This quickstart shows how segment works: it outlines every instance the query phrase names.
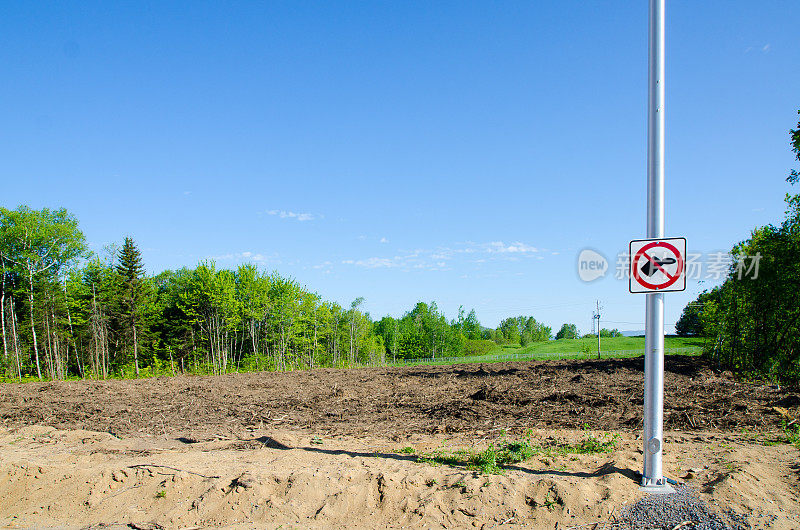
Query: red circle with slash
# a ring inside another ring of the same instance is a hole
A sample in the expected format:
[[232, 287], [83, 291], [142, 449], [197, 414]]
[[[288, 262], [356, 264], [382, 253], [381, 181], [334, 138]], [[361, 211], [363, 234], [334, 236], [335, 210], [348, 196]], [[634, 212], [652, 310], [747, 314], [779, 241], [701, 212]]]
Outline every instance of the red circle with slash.
[[[669, 243], [662, 241], [656, 241], [648, 244], [641, 248], [637, 253], [632, 263], [632, 273], [637, 283], [649, 289], [657, 290], [664, 289], [671, 286], [680, 278], [684, 265], [684, 259], [676, 247]], [[677, 269], [674, 275], [669, 274], [662, 266], [646, 252], [655, 247], [661, 247], [671, 251], [675, 256], [677, 260]], [[644, 256], [649, 260], [649, 262], [664, 274], [667, 278], [666, 283], [656, 284], [650, 283], [643, 279], [639, 272], [639, 259]]]

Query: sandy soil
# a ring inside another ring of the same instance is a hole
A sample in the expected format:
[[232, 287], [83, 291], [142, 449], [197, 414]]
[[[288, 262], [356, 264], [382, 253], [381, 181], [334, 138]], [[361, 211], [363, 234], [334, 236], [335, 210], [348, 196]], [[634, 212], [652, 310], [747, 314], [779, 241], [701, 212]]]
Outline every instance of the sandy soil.
[[[217, 377], [182, 377], [151, 380], [0, 385], [0, 524], [9, 527], [187, 528], [217, 526], [248, 528], [520, 527], [559, 528], [610, 520], [622, 505], [641, 497], [636, 481], [641, 464], [641, 359], [635, 360], [528, 363], [252, 374]], [[744, 514], [755, 528], [800, 528], [798, 450], [786, 444], [774, 444], [783, 412], [797, 416], [800, 399], [796, 390], [733, 381], [729, 375], [715, 373], [695, 358], [668, 358], [664, 473], [691, 485], [709, 503]], [[512, 438], [530, 427], [533, 442], [578, 440], [588, 434], [574, 429], [585, 423], [593, 429], [621, 433], [620, 445], [610, 454], [540, 456], [508, 468], [504, 475], [485, 475], [463, 468], [420, 463], [400, 449], [411, 446], [418, 452], [484, 447], [507, 430]]]

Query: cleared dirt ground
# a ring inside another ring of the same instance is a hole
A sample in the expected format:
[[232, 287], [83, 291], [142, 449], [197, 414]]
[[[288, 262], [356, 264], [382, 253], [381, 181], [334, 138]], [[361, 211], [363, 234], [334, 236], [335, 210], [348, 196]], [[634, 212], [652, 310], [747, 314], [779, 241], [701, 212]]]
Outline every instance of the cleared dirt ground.
[[[301, 428], [317, 434], [368, 434], [397, 439], [412, 433], [469, 432], [501, 428], [514, 432], [531, 427], [579, 428], [586, 424], [595, 429], [638, 430], [642, 421], [643, 385], [643, 359], [531, 362], [339, 370], [323, 369], [303, 372], [234, 374], [218, 377], [183, 377], [117, 381], [86, 381], [0, 386], [0, 417], [6, 427], [38, 424], [67, 429], [87, 429], [121, 435], [141, 433], [192, 437], [235, 433], [244, 429], [273, 426]], [[781, 419], [771, 408], [777, 406], [795, 410], [800, 406], [799, 393], [772, 385], [736, 382], [731, 375], [713, 372], [697, 357], [668, 356], [665, 369], [665, 429], [728, 430], [778, 428]]]
[[[229, 525], [249, 527], [512, 527], [524, 525], [549, 528], [613, 520], [613, 511], [637, 498], [636, 475], [641, 466], [642, 359], [543, 362], [241, 374], [218, 377], [181, 377], [126, 381], [86, 381], [0, 386], [0, 524], [22, 527], [79, 527], [92, 525], [179, 528]], [[694, 487], [705, 499], [744, 514], [755, 527], [800, 528], [797, 450], [786, 444], [770, 445], [779, 435], [782, 415], [799, 416], [800, 396], [796, 389], [734, 381], [730, 374], [715, 373], [697, 357], [670, 356], [666, 361], [665, 473]], [[404, 446], [418, 450], [482, 448], [506, 431], [511, 438], [533, 428], [533, 439], [574, 441], [586, 436], [584, 425], [594, 434], [617, 431], [623, 438], [614, 453], [533, 458], [508, 470], [505, 475], [484, 476], [463, 468], [416, 463], [416, 457], [399, 452]]]

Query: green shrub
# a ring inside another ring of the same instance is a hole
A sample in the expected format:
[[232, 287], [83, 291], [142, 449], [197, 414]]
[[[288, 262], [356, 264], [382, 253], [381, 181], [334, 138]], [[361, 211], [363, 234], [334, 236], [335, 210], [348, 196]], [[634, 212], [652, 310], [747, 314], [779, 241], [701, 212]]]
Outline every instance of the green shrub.
[[783, 424], [783, 429], [785, 434], [787, 438], [787, 441], [799, 450], [800, 450], [800, 426], [797, 422], [793, 422], [788, 425], [784, 419]]
[[493, 340], [466, 340], [464, 347], [464, 356], [481, 356], [486, 355], [498, 346]]

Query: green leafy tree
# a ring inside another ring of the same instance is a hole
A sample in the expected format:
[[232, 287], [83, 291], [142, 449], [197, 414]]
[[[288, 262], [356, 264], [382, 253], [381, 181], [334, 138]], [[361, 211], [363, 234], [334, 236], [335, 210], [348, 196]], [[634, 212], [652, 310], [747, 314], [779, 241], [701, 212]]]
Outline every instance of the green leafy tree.
[[158, 339], [159, 348], [167, 351], [167, 356], [171, 361], [177, 362], [181, 370], [186, 370], [186, 360], [197, 362], [196, 356], [191, 357], [196, 351], [195, 336], [191, 318], [187, 314], [181, 304], [182, 293], [187, 293], [189, 289], [189, 282], [192, 272], [187, 267], [176, 271], [166, 270], [152, 278], [154, 315], [150, 322], [151, 331]]
[[4, 242], [5, 259], [11, 263], [27, 281], [30, 324], [37, 374], [41, 381], [42, 375], [38, 341], [34, 316], [35, 301], [34, 292], [34, 284], [42, 277], [57, 278], [65, 267], [86, 254], [87, 250], [83, 233], [78, 229], [78, 220], [65, 209], [53, 210], [47, 209], [33, 210], [26, 206], [21, 206], [14, 210], [0, 209], [0, 237]]
[[341, 306], [333, 302], [325, 301], [320, 306], [318, 312], [319, 323], [320, 327], [319, 336], [320, 343], [323, 347], [322, 356], [320, 363], [329, 366], [339, 366], [340, 362], [339, 355], [339, 346], [341, 342], [341, 329], [340, 324], [343, 320]]
[[[790, 145], [797, 161], [800, 162], [800, 122], [798, 120], [797, 129], [790, 130]], [[790, 174], [787, 178], [787, 181], [794, 184], [800, 181], [800, 172], [795, 169], [791, 169]], [[800, 114], [800, 110], [798, 110], [798, 114]]]
[[[8, 253], [6, 240], [0, 237], [0, 325], [0, 330], [2, 331], [3, 351], [3, 362], [9, 373], [9, 342], [6, 332], [6, 297], [13, 301], [13, 297], [9, 297], [9, 288], [12, 284], [8, 269], [6, 265], [6, 257]], [[19, 363], [17, 360], [17, 373], [19, 378], [21, 378], [21, 373], [19, 373]]]
[[231, 358], [231, 332], [235, 329], [240, 315], [237, 304], [234, 272], [226, 270], [217, 270], [213, 262], [200, 264], [193, 272], [188, 280], [188, 289], [181, 294], [181, 308], [199, 328], [206, 341], [214, 374], [227, 373]]
[[350, 346], [349, 355], [349, 361], [351, 365], [355, 363], [357, 359], [358, 343], [362, 325], [362, 315], [358, 309], [364, 302], [364, 297], [358, 297], [351, 303], [351, 307], [349, 313], [349, 342]]
[[503, 343], [510, 344], [520, 344], [520, 339], [519, 322], [516, 317], [510, 317], [501, 321], [498, 330], [503, 339]]
[[542, 342], [549, 341], [552, 336], [552, 328], [542, 323], [537, 321], [531, 316], [526, 323], [526, 331], [530, 334], [532, 342]]
[[474, 309], [471, 309], [465, 319], [463, 325], [463, 332], [466, 338], [472, 340], [478, 340], [482, 339], [482, 329], [477, 317]]
[[705, 327], [705, 320], [703, 317], [706, 309], [719, 300], [718, 289], [710, 291], [704, 291], [698, 295], [698, 298], [693, 301], [688, 303], [683, 310], [680, 317], [675, 326], [676, 332], [679, 336], [692, 337], [704, 337], [707, 335]]
[[283, 278], [276, 274], [271, 278], [269, 296], [273, 311], [270, 323], [274, 355], [274, 363], [277, 369], [285, 370], [293, 365], [294, 359], [291, 348], [295, 335], [298, 331], [298, 319], [300, 315], [300, 306], [299, 301], [302, 291], [301, 287], [294, 280]]
[[567, 339], [577, 339], [579, 336], [576, 324], [566, 323], [565, 322], [557, 333], [555, 337], [556, 340]]
[[680, 317], [675, 325], [675, 329], [678, 336], [686, 337], [699, 336], [703, 336], [703, 328], [701, 318], [701, 308], [696, 305], [696, 303], [689, 303], [683, 310]]
[[521, 316], [517, 318], [518, 325], [520, 332], [520, 342], [523, 346], [529, 343], [547, 341], [551, 339], [552, 329], [544, 324], [539, 322], [532, 316], [528, 317]]
[[262, 344], [266, 321], [270, 314], [271, 306], [269, 295], [270, 289], [270, 277], [260, 273], [257, 267], [251, 264], [243, 264], [238, 269], [236, 275], [236, 292], [240, 314], [240, 320], [244, 328], [243, 333], [249, 336], [251, 352], [257, 357], [261, 357]]
[[375, 333], [382, 337], [383, 342], [386, 346], [387, 351], [391, 355], [393, 362], [396, 361], [399, 352], [398, 348], [400, 337], [400, 325], [399, 320], [389, 316], [385, 316], [375, 324]]
[[112, 350], [112, 345], [118, 342], [114, 339], [117, 329], [115, 314], [119, 313], [114, 309], [118, 304], [119, 282], [116, 271], [110, 264], [95, 258], [77, 273], [78, 278], [72, 284], [72, 297], [79, 302], [75, 312], [86, 324], [84, 349], [88, 350], [90, 371], [95, 377], [106, 378], [110, 373], [116, 352]]
[[[724, 283], [710, 293], [710, 297], [702, 305], [700, 316], [702, 333], [706, 338], [706, 354], [721, 365], [737, 372], [757, 372], [781, 379], [800, 380], [800, 306], [797, 302], [797, 294], [800, 290], [800, 194], [786, 195], [786, 217], [779, 226], [769, 225], [755, 229], [749, 238], [734, 246], [731, 252], [733, 259]], [[790, 131], [790, 140], [795, 157], [800, 160], [800, 122], [797, 130]], [[797, 170], [792, 170], [788, 179], [793, 184], [798, 181]]]
[[383, 347], [391, 354], [393, 359], [411, 359], [424, 357], [437, 358], [444, 356], [463, 356], [466, 342], [465, 334], [471, 325], [479, 326], [472, 310], [469, 316], [464, 316], [464, 310], [460, 308], [458, 317], [448, 322], [444, 314], [440, 312], [435, 302], [428, 303], [418, 302], [411, 311], [407, 312], [399, 319], [386, 316], [374, 325], [375, 334], [380, 337]]

